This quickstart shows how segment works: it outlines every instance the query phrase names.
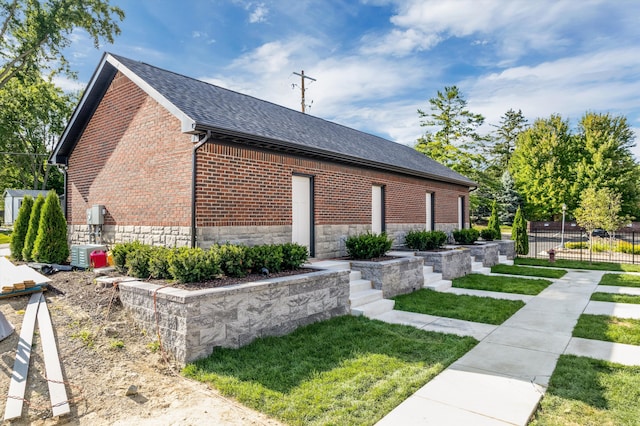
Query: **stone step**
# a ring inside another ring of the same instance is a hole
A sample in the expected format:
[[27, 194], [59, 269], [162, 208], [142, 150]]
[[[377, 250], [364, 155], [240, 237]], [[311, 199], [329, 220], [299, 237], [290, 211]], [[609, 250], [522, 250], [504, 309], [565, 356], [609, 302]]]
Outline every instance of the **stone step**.
[[487, 267], [477, 267], [479, 268], [472, 269], [472, 273], [487, 275], [489, 275], [491, 272], [491, 268]]
[[349, 299], [351, 307], [356, 307], [380, 300], [382, 300], [382, 291], [373, 289], [369, 289], [356, 292], [351, 294]]
[[359, 306], [355, 308], [352, 305], [351, 311], [351, 315], [358, 316], [363, 315], [369, 318], [373, 318], [380, 315], [393, 310], [395, 303], [395, 301], [387, 299], [382, 299], [377, 301], [363, 305]]
[[349, 274], [350, 281], [356, 281], [361, 279], [362, 278], [361, 273], [361, 271], [355, 271], [351, 270], [350, 275]]
[[372, 286], [371, 281], [367, 280], [357, 279], [359, 280], [352, 280], [350, 283], [350, 294], [355, 294], [359, 292], [372, 289]]
[[433, 272], [429, 273], [425, 273], [423, 274], [424, 280], [424, 285], [442, 280], [442, 273], [436, 273]]
[[385, 254], [389, 256], [400, 257], [413, 257], [415, 256], [415, 252], [411, 251], [390, 251]]
[[452, 281], [448, 280], [440, 280], [435, 282], [427, 284], [424, 285], [424, 288], [437, 291], [445, 291], [452, 287]]
[[423, 271], [425, 274], [428, 273], [433, 273], [433, 266], [431, 265], [427, 265], [429, 266], [423, 266]]
[[506, 258], [508, 257], [505, 255], [499, 255], [499, 263], [502, 264], [509, 265], [513, 265], [514, 263], [514, 261]]

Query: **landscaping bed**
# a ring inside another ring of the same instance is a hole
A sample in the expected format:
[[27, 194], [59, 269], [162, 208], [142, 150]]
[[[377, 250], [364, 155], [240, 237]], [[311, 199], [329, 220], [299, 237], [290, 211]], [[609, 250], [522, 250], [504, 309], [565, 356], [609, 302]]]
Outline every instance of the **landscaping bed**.
[[471, 274], [464, 277], [457, 278], [453, 280], [453, 287], [481, 290], [529, 295], [536, 295], [553, 283], [547, 280], [539, 279], [518, 278], [497, 276], [492, 276], [480, 274]]

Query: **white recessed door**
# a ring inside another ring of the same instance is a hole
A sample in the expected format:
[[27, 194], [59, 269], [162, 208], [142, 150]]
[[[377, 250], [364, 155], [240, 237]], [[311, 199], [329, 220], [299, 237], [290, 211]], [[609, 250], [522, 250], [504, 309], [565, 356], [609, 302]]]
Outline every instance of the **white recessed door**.
[[292, 176], [292, 242], [306, 246], [311, 254], [312, 217], [311, 178], [306, 176]]
[[383, 229], [383, 187], [379, 186], [372, 186], [372, 233], [378, 234], [382, 233]]

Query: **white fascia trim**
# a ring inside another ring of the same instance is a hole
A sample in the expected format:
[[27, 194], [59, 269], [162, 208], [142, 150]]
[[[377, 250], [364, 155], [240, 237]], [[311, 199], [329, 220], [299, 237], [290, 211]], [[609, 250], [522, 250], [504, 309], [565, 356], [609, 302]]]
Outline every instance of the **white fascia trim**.
[[107, 53], [105, 60], [107, 61], [143, 90], [146, 93], [167, 110], [181, 121], [181, 129], [183, 133], [191, 133], [195, 130], [196, 123], [195, 121], [158, 92], [145, 81], [121, 63], [111, 55]]

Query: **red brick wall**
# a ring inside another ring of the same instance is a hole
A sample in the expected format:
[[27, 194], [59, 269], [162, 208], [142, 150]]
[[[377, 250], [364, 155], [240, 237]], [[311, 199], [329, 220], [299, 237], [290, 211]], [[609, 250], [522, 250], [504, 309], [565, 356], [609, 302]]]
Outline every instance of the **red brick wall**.
[[68, 180], [68, 223], [73, 224], [86, 224], [86, 208], [94, 204], [103, 204], [107, 207], [106, 224], [137, 225], [190, 226], [191, 184], [191, 158], [192, 146], [189, 135], [180, 133], [180, 122], [164, 108], [149, 97], [126, 77], [118, 72], [69, 159]]
[[362, 168], [340, 165], [322, 161], [305, 159], [289, 155], [266, 152], [214, 141], [206, 144], [198, 151], [197, 204], [197, 216], [198, 226], [291, 225], [291, 177], [294, 172], [314, 176], [315, 203], [315, 224], [320, 225], [343, 224], [371, 224], [371, 185], [385, 185], [385, 223], [425, 223], [425, 205], [426, 192], [436, 192], [436, 223], [457, 223], [458, 196], [464, 195], [467, 206], [465, 210], [468, 221], [468, 193], [466, 187], [409, 177]]

